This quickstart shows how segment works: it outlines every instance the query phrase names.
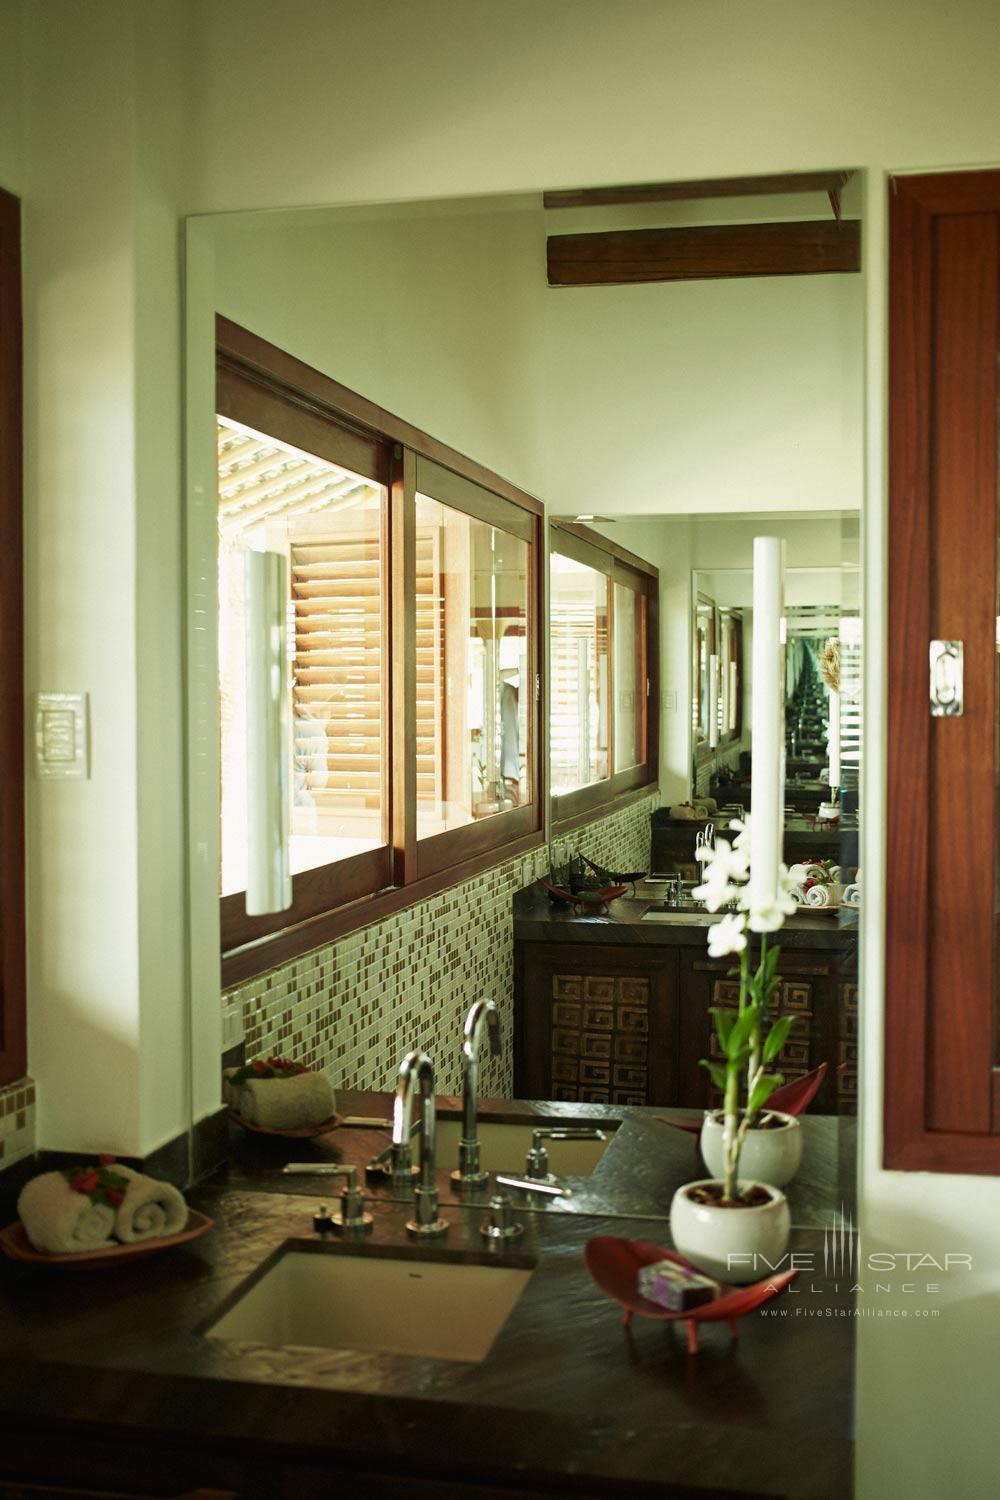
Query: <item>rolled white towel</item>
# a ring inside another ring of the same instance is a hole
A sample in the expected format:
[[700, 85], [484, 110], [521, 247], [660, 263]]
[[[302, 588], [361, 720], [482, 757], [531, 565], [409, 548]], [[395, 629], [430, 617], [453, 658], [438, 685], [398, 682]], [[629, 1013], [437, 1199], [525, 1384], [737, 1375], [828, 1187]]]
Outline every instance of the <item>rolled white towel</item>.
[[286, 1078], [249, 1078], [241, 1086], [237, 1112], [250, 1122], [266, 1129], [292, 1129], [321, 1124], [330, 1118], [336, 1107], [335, 1093], [323, 1073], [305, 1072]]
[[802, 867], [804, 871], [803, 879], [808, 880], [810, 879], [825, 882], [828, 878], [828, 871], [822, 866], [814, 864], [809, 864]]
[[806, 902], [806, 894], [801, 885], [796, 884], [790, 888], [788, 893], [791, 899], [797, 906], [803, 906]]
[[844, 904], [857, 907], [861, 906], [861, 890], [859, 885], [855, 882], [845, 886], [842, 899]]
[[805, 904], [813, 907], [824, 907], [831, 904], [831, 889], [828, 885], [814, 884], [805, 893]]
[[791, 866], [788, 872], [790, 881], [796, 885], [801, 886], [809, 877], [808, 870], [811, 868], [802, 863], [796, 863]]
[[824, 885], [818, 884], [811, 887], [806, 893], [806, 904], [815, 907], [835, 906], [842, 902], [843, 886], [839, 884], [833, 883]]
[[58, 1254], [97, 1250], [110, 1245], [115, 1222], [115, 1209], [106, 1203], [93, 1203], [85, 1192], [74, 1190], [68, 1177], [62, 1171], [51, 1171], [32, 1178], [22, 1190], [18, 1200], [18, 1213], [31, 1244], [37, 1249]]
[[179, 1190], [171, 1184], [153, 1179], [126, 1167], [116, 1165], [115, 1170], [128, 1179], [124, 1197], [114, 1217], [114, 1232], [119, 1240], [126, 1244], [180, 1233], [187, 1225], [189, 1214], [188, 1206]]

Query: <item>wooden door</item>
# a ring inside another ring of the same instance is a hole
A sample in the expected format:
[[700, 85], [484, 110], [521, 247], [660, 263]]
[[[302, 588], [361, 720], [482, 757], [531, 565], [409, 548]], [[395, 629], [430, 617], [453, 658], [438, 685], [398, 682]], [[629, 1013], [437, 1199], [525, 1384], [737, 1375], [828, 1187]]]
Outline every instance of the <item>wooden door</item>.
[[[975, 172], [900, 178], [890, 182], [889, 702], [885, 1124], [885, 1164], [890, 1167], [973, 1172], [1000, 1171], [995, 1079], [997, 728], [997, 362], [1000, 351], [1000, 172]], [[931, 717], [929, 642], [961, 641], [964, 653], [963, 714]]]

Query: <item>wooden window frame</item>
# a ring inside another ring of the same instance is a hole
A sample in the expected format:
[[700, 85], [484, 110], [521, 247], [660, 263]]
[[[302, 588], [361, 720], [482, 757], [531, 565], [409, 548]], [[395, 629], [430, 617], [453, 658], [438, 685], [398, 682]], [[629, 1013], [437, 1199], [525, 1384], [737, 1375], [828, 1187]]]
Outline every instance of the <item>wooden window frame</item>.
[[27, 1066], [25, 955], [25, 861], [23, 717], [22, 329], [20, 255], [20, 201], [0, 188], [0, 516], [5, 544], [0, 549], [0, 694], [0, 1087], [25, 1077]]
[[[997, 537], [997, 355], [1000, 171], [901, 176], [889, 182], [889, 576], [887, 870], [901, 872], [886, 887], [884, 1164], [887, 1168], [987, 1174], [1000, 1173], [1000, 1093], [996, 1063], [995, 852], [983, 850], [983, 829], [996, 839], [996, 664], [994, 641]], [[930, 719], [927, 666], [927, 642], [936, 637], [965, 639], [966, 716]]]
[[[287, 439], [321, 456], [324, 425], [349, 442], [382, 445], [387, 456], [388, 513], [384, 607], [389, 639], [387, 707], [390, 745], [414, 746], [416, 718], [415, 567], [416, 548], [415, 503], [418, 464], [431, 463], [450, 480], [443, 502], [478, 518], [489, 513], [491, 498], [517, 508], [520, 529], [530, 546], [529, 628], [531, 680], [545, 684], [542, 615], [544, 511], [540, 502], [496, 474], [219, 314], [215, 320], [219, 395], [241, 392], [240, 413], [257, 411], [258, 421], [241, 414], [236, 418], [265, 432], [268, 406], [280, 401], [301, 435]], [[531, 803], [419, 841], [416, 835], [416, 754], [390, 754], [387, 778], [389, 846], [296, 875], [292, 910], [248, 919], [243, 892], [221, 898], [223, 986], [253, 977], [544, 843], [547, 779], [541, 749], [546, 696], [543, 685], [534, 698], [529, 746]], [[351, 465], [338, 448], [327, 448], [330, 458]]]
[[[554, 520], [550, 526], [550, 549], [596, 570], [609, 578], [609, 651], [611, 678], [609, 693], [609, 777], [551, 799], [551, 825], [553, 834], [569, 832], [598, 813], [611, 811], [628, 804], [659, 784], [659, 571], [655, 566], [580, 523]], [[646, 757], [642, 763], [619, 772], [614, 772], [614, 583], [633, 588], [646, 599], [646, 675], [649, 683], [646, 699]]]
[[700, 717], [702, 679], [700, 655], [698, 647], [698, 623], [701, 606], [706, 606], [710, 612], [710, 626], [707, 644], [709, 657], [718, 651], [719, 625], [719, 610], [715, 600], [698, 590], [695, 595], [692, 617], [692, 680], [693, 684], [692, 705], [692, 730], [693, 762], [695, 773], [704, 764], [715, 759], [719, 752], [721, 741], [714, 747], [710, 747], [707, 724], [703, 735]]
[[728, 749], [741, 742], [743, 734], [743, 614], [740, 608], [728, 606], [718, 606], [720, 672], [722, 667], [723, 660], [721, 648], [728, 624], [731, 628], [733, 652], [732, 660], [736, 661], [737, 669], [736, 679], [737, 685], [735, 727], [720, 734], [719, 748]]

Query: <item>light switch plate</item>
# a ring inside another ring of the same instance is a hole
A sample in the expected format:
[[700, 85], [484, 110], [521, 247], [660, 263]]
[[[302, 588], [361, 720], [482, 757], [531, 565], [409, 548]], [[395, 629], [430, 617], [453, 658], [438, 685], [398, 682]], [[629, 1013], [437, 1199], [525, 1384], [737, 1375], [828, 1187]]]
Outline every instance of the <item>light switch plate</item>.
[[89, 728], [88, 695], [84, 693], [40, 693], [35, 695], [34, 738], [35, 769], [40, 778], [85, 779], [89, 777]]

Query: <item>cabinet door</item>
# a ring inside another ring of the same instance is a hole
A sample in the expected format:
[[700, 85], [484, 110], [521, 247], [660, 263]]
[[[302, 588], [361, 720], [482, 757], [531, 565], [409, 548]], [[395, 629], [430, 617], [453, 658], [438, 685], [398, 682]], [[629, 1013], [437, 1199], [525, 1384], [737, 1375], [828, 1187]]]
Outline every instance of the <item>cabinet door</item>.
[[[772, 1002], [772, 1019], [788, 1013], [797, 1017], [776, 1065], [787, 1082], [802, 1076], [826, 1059], [833, 1074], [840, 1054], [839, 955], [835, 952], [801, 953], [783, 952], [778, 964], [782, 982]], [[712, 1006], [735, 1007], [738, 1002], [738, 981], [732, 974], [732, 959], [711, 960], [702, 948], [681, 950], [679, 981], [680, 1039], [678, 1062], [679, 1103], [693, 1107], [716, 1107], [722, 1104], [721, 1094], [711, 1083], [707, 1070], [699, 1066], [702, 1057], [721, 1061], [709, 1011]], [[828, 1078], [814, 1108], [818, 1113], [837, 1111], [836, 1078]]]
[[523, 1097], [623, 1105], [676, 1103], [676, 1060], [678, 1040], [676, 993], [676, 952], [593, 945], [518, 943], [517, 948], [515, 1093]]

